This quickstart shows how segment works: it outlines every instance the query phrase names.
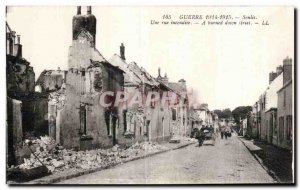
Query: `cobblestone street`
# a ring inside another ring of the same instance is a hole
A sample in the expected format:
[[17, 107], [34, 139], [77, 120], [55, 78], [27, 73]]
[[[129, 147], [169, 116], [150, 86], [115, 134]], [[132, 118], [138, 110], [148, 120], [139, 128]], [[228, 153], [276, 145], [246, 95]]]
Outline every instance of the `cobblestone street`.
[[160, 154], [150, 157], [126, 163], [113, 168], [75, 178], [60, 182], [60, 184], [146, 184], [152, 184], [156, 183], [165, 184], [178, 184], [195, 183], [199, 184], [214, 183], [274, 183], [274, 181], [251, 154], [235, 134], [226, 140], [218, 138], [215, 146], [213, 146], [206, 144], [201, 147], [194, 144], [184, 148]]

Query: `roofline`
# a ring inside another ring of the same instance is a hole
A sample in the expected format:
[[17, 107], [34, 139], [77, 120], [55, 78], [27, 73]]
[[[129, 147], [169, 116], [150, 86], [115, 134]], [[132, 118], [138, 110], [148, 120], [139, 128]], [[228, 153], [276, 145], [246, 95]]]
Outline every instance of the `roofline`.
[[8, 28], [11, 33], [12, 31], [12, 30], [9, 25], [7, 21], [6, 20], [6, 25]]
[[106, 60], [104, 61], [95, 61], [91, 59], [89, 60], [94, 63], [99, 63], [108, 65], [110, 67], [114, 68], [119, 71], [123, 73], [125, 73], [123, 70], [118, 67], [113, 65]]
[[277, 92], [278, 93], [281, 91], [287, 86], [291, 83], [292, 83], [292, 79], [290, 80], [287, 82], [285, 82], [287, 83], [283, 85]]
[[276, 107], [272, 107], [266, 111], [264, 112], [266, 113], [274, 110], [278, 110], [277, 109]]

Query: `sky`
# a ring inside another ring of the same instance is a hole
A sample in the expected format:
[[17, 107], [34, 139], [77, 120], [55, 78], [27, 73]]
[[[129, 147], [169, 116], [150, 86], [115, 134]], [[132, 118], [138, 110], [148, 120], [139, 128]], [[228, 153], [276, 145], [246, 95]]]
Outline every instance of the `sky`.
[[[176, 82], [182, 78], [186, 80], [188, 89], [192, 89], [200, 103], [208, 103], [210, 110], [228, 108], [233, 109], [238, 106], [253, 105], [258, 98], [268, 86], [269, 72], [275, 71], [277, 66], [282, 64], [283, 59], [288, 56], [294, 59], [294, 18], [293, 7], [167, 7], [131, 7], [127, 6], [119, 7], [110, 7], [96, 6], [91, 9], [97, 20], [96, 47], [107, 60], [115, 53], [119, 54], [119, 47], [122, 42], [126, 46], [125, 54], [127, 62], [135, 61], [138, 65], [143, 67], [156, 78], [159, 66], [162, 74], [166, 73], [170, 81]], [[11, 28], [21, 36], [21, 43], [23, 47], [23, 57], [29, 61], [34, 68], [36, 79], [44, 69], [55, 69], [59, 68], [67, 70], [68, 52], [69, 47], [72, 43], [72, 19], [77, 10], [75, 6], [40, 7], [36, 6], [20, 6], [16, 7], [9, 7], [7, 13], [7, 21]], [[152, 19], [162, 21], [163, 14], [170, 14], [173, 20], [179, 20], [179, 15], [202, 14], [230, 14], [240, 17], [244, 15], [256, 15], [258, 22], [268, 20], [271, 25], [233, 26], [171, 25], [150, 25]], [[86, 7], [82, 7], [82, 14], [86, 14]]]

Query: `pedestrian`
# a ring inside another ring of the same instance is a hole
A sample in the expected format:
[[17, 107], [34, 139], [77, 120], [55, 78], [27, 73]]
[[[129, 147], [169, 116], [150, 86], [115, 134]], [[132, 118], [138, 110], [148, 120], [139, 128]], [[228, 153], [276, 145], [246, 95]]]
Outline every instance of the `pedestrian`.
[[196, 132], [196, 139], [198, 140], [199, 146], [199, 147], [202, 146], [203, 142], [205, 138], [205, 135], [203, 131], [201, 130], [200, 130]]
[[222, 140], [225, 134], [225, 126], [221, 126], [221, 130], [220, 128], [221, 134], [221, 138]]
[[225, 128], [225, 139], [227, 139], [227, 137], [231, 137], [231, 129], [229, 125], [228, 124]]

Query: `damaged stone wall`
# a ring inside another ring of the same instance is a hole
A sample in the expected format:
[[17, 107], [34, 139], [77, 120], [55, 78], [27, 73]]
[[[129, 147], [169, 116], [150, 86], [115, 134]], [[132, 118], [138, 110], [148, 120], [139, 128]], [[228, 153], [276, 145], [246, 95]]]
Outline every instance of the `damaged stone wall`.
[[66, 102], [64, 107], [61, 111], [61, 118], [65, 118], [61, 122], [60, 141], [65, 147], [85, 150], [83, 149], [105, 148], [113, 146], [113, 144], [118, 143], [117, 135], [124, 132], [117, 130], [121, 129], [119, 125], [123, 122], [122, 115], [122, 110], [119, 108], [111, 109], [113, 108], [105, 108], [100, 105], [100, 96], [102, 92], [107, 91], [114, 91], [112, 92], [122, 91], [124, 83], [123, 74], [113, 67], [98, 62], [87, 69], [76, 70], [71, 68], [67, 76], [66, 91]]
[[49, 97], [45, 96], [36, 97], [33, 95], [31, 96], [34, 96], [32, 99], [26, 98], [27, 99], [22, 99], [22, 110], [23, 130], [25, 136], [30, 135], [27, 133], [31, 133], [30, 136], [33, 135], [37, 137], [41, 135], [49, 134], [48, 133], [48, 117], [47, 119], [48, 113], [48, 98]]
[[58, 90], [62, 88], [65, 81], [65, 77], [67, 73], [67, 71], [63, 71], [58, 68], [58, 70], [44, 70], [40, 75], [36, 83], [36, 86], [40, 86], [43, 93], [44, 92], [49, 92]]
[[15, 164], [17, 159], [15, 154], [18, 148], [22, 143], [23, 134], [22, 131], [22, 115], [21, 110], [22, 102], [18, 100], [12, 99], [8, 97], [7, 100], [7, 135], [8, 133], [7, 140], [7, 165], [11, 165]]
[[7, 55], [6, 76], [7, 91], [10, 93], [27, 93], [34, 92], [35, 82], [35, 74], [33, 70], [33, 69], [25, 59], [19, 59], [19, 58], [8, 55]]

